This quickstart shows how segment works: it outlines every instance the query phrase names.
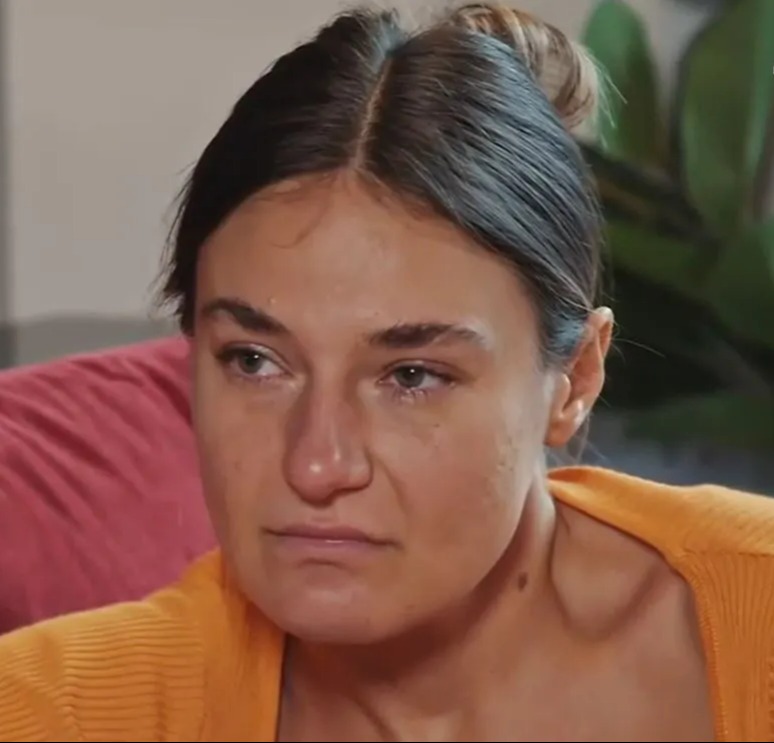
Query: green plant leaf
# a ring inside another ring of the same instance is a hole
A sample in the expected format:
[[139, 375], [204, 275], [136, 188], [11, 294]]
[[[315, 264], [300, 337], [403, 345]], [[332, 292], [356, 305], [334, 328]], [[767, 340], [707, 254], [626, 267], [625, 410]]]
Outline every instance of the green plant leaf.
[[680, 186], [664, 173], [656, 173], [627, 161], [617, 159], [605, 153], [597, 146], [581, 143], [581, 148], [585, 159], [592, 168], [603, 205], [609, 217], [622, 216], [671, 236], [706, 245], [708, 249], [708, 259], [714, 258], [715, 242], [707, 231], [700, 214], [686, 198]]
[[581, 39], [601, 67], [609, 85], [604, 85], [605, 97], [599, 123], [599, 138], [605, 150], [616, 157], [648, 165], [658, 163], [661, 159], [663, 122], [660, 116], [654, 68], [648, 36], [642, 21], [632, 8], [621, 0], [601, 0], [588, 20]]
[[740, 239], [725, 248], [705, 283], [704, 294], [707, 302], [718, 318], [733, 334], [747, 341], [774, 349], [774, 216], [767, 221], [756, 224], [747, 229]]
[[607, 363], [607, 379], [602, 398], [604, 403], [618, 409], [650, 408], [671, 399], [730, 390], [744, 390], [747, 394], [767, 395], [774, 386], [774, 349], [769, 353], [755, 353], [724, 330], [703, 302], [689, 299], [665, 288], [662, 284], [649, 281], [618, 267], [610, 278], [614, 289], [610, 304], [614, 310], [617, 330]]
[[683, 60], [679, 86], [679, 144], [683, 158], [683, 175], [688, 190], [697, 207], [721, 237], [731, 239], [751, 216], [757, 177], [769, 126], [774, 98], [774, 2], [770, 0], [737, 0], [726, 4], [691, 44]]
[[692, 299], [699, 295], [707, 259], [698, 245], [668, 236], [663, 233], [628, 220], [611, 218], [606, 222], [607, 250], [612, 263], [646, 280], [657, 283], [684, 297]]
[[637, 412], [627, 416], [629, 432], [634, 436], [652, 439], [665, 443], [677, 443], [682, 441], [703, 442], [744, 450], [771, 451], [774, 447], [774, 397], [760, 397], [729, 393], [723, 393], [676, 400], [646, 411]]

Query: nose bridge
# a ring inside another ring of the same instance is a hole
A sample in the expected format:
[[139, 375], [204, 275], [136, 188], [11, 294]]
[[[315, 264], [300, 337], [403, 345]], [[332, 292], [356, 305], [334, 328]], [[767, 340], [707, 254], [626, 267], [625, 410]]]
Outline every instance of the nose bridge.
[[334, 380], [325, 381], [318, 379], [309, 383], [296, 401], [290, 417], [286, 440], [285, 470], [288, 483], [303, 499], [318, 501], [330, 498], [339, 492], [356, 490], [367, 485], [370, 479], [370, 465], [363, 435], [362, 416], [356, 399]]

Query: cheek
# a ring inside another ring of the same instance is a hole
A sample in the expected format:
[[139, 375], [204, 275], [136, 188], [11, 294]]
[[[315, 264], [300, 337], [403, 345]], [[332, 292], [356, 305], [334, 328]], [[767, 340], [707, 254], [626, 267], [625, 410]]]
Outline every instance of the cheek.
[[258, 525], [261, 505], [266, 500], [259, 495], [276, 489], [276, 483], [272, 484], [272, 477], [279, 476], [281, 433], [277, 427], [278, 417], [256, 409], [247, 394], [227, 382], [218, 368], [205, 360], [199, 363], [194, 377], [193, 402], [193, 422], [196, 435], [200, 468], [205, 497], [214, 525], [222, 543], [226, 546], [239, 539], [242, 531], [255, 531]]
[[482, 561], [491, 563], [508, 544], [517, 526], [525, 497], [535, 475], [535, 463], [542, 454], [540, 425], [536, 425], [535, 413], [525, 401], [527, 397], [520, 395], [513, 404], [504, 404], [501, 395], [496, 401], [480, 396], [468, 406], [457, 406], [407, 437], [405, 429], [382, 441], [378, 449], [384, 468], [392, 477], [410, 531], [409, 540], [412, 550], [436, 561], [439, 554], [456, 555], [460, 562], [480, 566]]

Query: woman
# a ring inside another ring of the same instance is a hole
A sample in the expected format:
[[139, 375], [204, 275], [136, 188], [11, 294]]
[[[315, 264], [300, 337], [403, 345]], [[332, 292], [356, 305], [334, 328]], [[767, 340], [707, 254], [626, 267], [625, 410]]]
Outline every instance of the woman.
[[599, 270], [599, 214], [590, 180], [570, 131], [595, 107], [594, 67], [561, 33], [519, 12], [475, 4], [459, 9], [425, 30], [407, 33], [393, 14], [353, 11], [337, 18], [316, 37], [279, 60], [240, 100], [193, 170], [176, 226], [166, 290], [192, 343], [195, 421], [205, 492], [223, 552], [203, 559], [179, 583], [143, 601], [50, 621], [0, 640], [0, 740], [423, 740], [433, 741], [580, 740], [774, 740], [774, 507], [762, 498], [712, 488], [675, 489], [596, 469], [547, 470], [544, 449], [564, 447], [583, 426], [602, 387], [612, 314], [594, 304]]

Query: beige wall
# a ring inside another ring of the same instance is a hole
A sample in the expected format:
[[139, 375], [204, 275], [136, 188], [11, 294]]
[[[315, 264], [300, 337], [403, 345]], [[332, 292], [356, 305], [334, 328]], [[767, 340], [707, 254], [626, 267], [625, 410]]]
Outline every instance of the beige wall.
[[[186, 171], [237, 96], [274, 57], [309, 33], [343, 3], [338, 0], [5, 0], [6, 70], [5, 102], [6, 136], [9, 149], [7, 179], [7, 238], [11, 317], [18, 322], [77, 313], [143, 318], [149, 306], [148, 288], [157, 271], [172, 200]], [[640, 0], [634, 3], [647, 18], [661, 67], [668, 70], [684, 40], [700, 19], [692, 4], [661, 0]], [[521, 6], [537, 12], [575, 36], [594, 0], [522, 0]], [[428, 4], [418, 0], [398, 0], [419, 13]]]

